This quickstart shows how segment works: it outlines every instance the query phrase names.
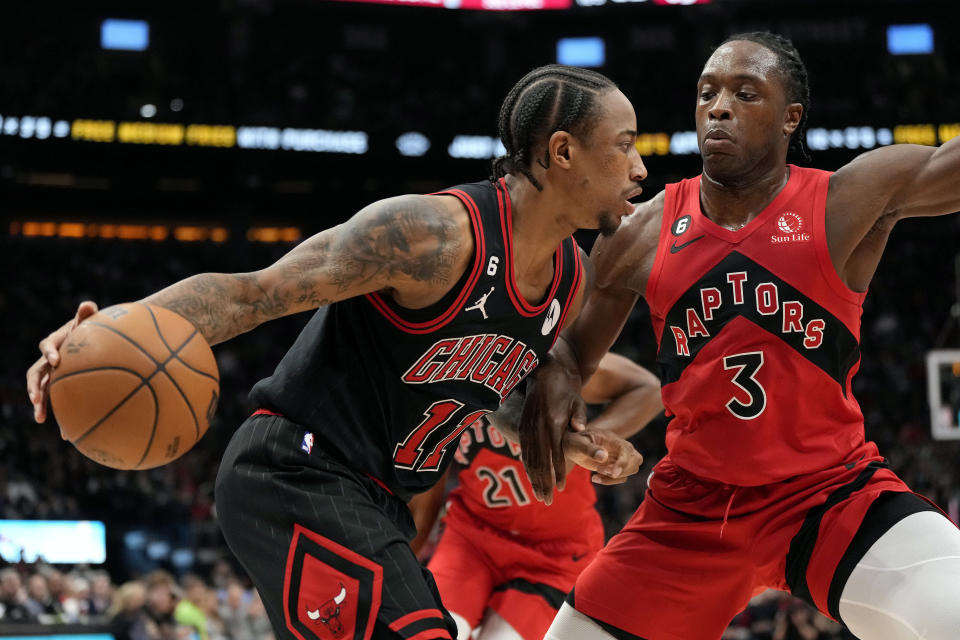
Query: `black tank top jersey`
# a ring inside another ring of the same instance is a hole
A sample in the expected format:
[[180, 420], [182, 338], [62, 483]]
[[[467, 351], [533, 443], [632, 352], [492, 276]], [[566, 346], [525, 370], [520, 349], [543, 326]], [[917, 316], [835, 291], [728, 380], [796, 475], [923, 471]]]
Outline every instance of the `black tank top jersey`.
[[511, 204], [504, 181], [460, 185], [437, 194], [456, 196], [470, 212], [476, 255], [461, 279], [441, 301], [425, 309], [411, 310], [398, 307], [391, 298], [375, 293], [342, 301], [317, 311], [270, 377], [258, 382], [250, 396], [258, 406], [277, 411], [311, 431], [318, 445], [353, 468], [377, 479], [404, 501], [433, 485], [453, 458], [461, 433], [481, 416], [497, 409], [503, 399], [534, 369], [553, 344], [584, 276], [580, 252], [573, 238], [566, 238], [554, 255], [554, 279], [539, 304], [531, 305], [518, 292], [513, 273]]

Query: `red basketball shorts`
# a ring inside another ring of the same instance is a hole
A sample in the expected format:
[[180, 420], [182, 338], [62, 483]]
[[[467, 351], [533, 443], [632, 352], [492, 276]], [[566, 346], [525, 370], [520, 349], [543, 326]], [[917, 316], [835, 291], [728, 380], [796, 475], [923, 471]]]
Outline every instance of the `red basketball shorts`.
[[617, 637], [650, 640], [718, 640], [734, 615], [743, 609], [752, 596], [768, 588], [788, 590], [837, 620], [840, 594], [850, 573], [870, 546], [897, 521], [915, 512], [936, 508], [915, 494], [878, 458], [868, 458], [784, 482], [758, 487], [734, 487], [694, 477], [665, 458], [655, 468], [644, 502], [620, 532], [612, 538], [593, 563], [579, 577], [569, 600], [576, 609], [594, 618]]
[[494, 610], [527, 640], [541, 640], [578, 575], [594, 557], [603, 544], [602, 528], [591, 529], [583, 539], [558, 543], [540, 543], [516, 539], [476, 521], [460, 507], [454, 505], [444, 521], [444, 531], [428, 566], [434, 577], [445, 608], [462, 617], [475, 629], [480, 623], [487, 608]]

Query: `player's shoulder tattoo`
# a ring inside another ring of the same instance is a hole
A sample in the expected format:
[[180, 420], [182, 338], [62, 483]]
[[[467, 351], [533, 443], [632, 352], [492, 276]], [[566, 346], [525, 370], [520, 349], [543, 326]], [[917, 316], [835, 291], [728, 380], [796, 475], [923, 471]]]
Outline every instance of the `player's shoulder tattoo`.
[[408, 195], [382, 200], [367, 207], [345, 225], [337, 237], [338, 249], [334, 252], [335, 262], [330, 272], [334, 282], [340, 290], [348, 289], [360, 280], [367, 280], [375, 276], [388, 277], [403, 275], [417, 281], [440, 286], [450, 284], [463, 252], [469, 248], [469, 226], [464, 226], [465, 214], [462, 218], [454, 213], [440, 197]]

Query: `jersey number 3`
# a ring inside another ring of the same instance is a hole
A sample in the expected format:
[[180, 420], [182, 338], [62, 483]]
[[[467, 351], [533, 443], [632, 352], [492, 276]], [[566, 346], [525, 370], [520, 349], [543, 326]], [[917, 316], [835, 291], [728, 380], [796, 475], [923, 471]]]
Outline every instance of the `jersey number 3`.
[[459, 438], [463, 431], [490, 411], [484, 410], [477, 410], [466, 415], [457, 426], [432, 447], [430, 453], [424, 457], [427, 447], [426, 442], [433, 432], [443, 433], [444, 427], [464, 405], [456, 400], [450, 399], [435, 402], [424, 413], [425, 419], [407, 435], [403, 442], [397, 444], [394, 455], [395, 466], [403, 469], [421, 471], [438, 471], [447, 445]]
[[737, 354], [724, 357], [723, 361], [725, 370], [737, 370], [731, 381], [738, 387], [741, 392], [733, 396], [726, 404], [726, 408], [735, 416], [743, 420], [753, 420], [762, 414], [766, 407], [766, 394], [762, 385], [756, 380], [755, 376], [764, 363], [764, 355], [762, 351]]

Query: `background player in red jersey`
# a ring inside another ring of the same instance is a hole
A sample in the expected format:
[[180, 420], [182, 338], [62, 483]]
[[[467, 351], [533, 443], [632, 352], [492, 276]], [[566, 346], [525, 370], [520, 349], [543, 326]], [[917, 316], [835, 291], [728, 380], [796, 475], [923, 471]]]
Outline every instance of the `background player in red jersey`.
[[[467, 640], [478, 626], [480, 640], [540, 640], [546, 631], [580, 571], [591, 561], [604, 543], [603, 525], [594, 507], [596, 495], [586, 468], [568, 468], [569, 476], [565, 489], [549, 507], [537, 501], [521, 464], [519, 446], [507, 440], [485, 419], [464, 432], [455, 460], [460, 466], [456, 487], [449, 495], [442, 536], [428, 564], [445, 605], [458, 623], [459, 640]], [[592, 429], [608, 430], [625, 439], [636, 433], [662, 410], [659, 382], [653, 374], [623, 356], [608, 352], [601, 360], [597, 370], [581, 391], [587, 403], [608, 405], [587, 426]], [[417, 541], [421, 543], [433, 525], [444, 497], [444, 481], [410, 503], [420, 531]], [[511, 405], [522, 407], [522, 393], [515, 393], [506, 401]], [[494, 419], [500, 424], [505, 416], [500, 411]]]
[[865, 153], [833, 174], [785, 164], [789, 148], [800, 152], [810, 99], [805, 68], [791, 42], [766, 32], [729, 37], [709, 58], [698, 81], [696, 117], [703, 175], [671, 186], [636, 211], [612, 238], [598, 240], [593, 253], [599, 285], [579, 318], [559, 342], [527, 402], [522, 426], [525, 462], [538, 495], [548, 496], [564, 472], [556, 446], [560, 434], [584, 421], [574, 395], [618, 333], [640, 294], [648, 301], [658, 342], [664, 404], [672, 419], [667, 432], [668, 454], [654, 469], [644, 503], [581, 576], [546, 637], [555, 640], [614, 637], [653, 640], [716, 640], [753, 593], [766, 588], [787, 589], [843, 623], [862, 640], [947, 640], [960, 634], [960, 531], [934, 507], [911, 492], [889, 469], [873, 444], [864, 440], [863, 418], [850, 387], [858, 365], [861, 304], [895, 222], [908, 217], [942, 215], [960, 210], [960, 138], [936, 148], [900, 144]]
[[[580, 69], [551, 64], [526, 74], [509, 93], [500, 112], [500, 133], [509, 154], [494, 164], [495, 180], [466, 184], [435, 195], [406, 195], [370, 204], [345, 223], [306, 240], [270, 267], [250, 273], [194, 275], [144, 299], [190, 319], [211, 345], [222, 342], [275, 318], [320, 307], [271, 376], [257, 384], [250, 396], [262, 407], [238, 428], [224, 454], [216, 484], [217, 515], [228, 543], [257, 585], [278, 638], [449, 638], [456, 625], [443, 610], [430, 573], [422, 569], [407, 543], [416, 532], [405, 501], [437, 480], [448, 465], [460, 433], [481, 416], [494, 410], [548, 351], [566, 320], [578, 314], [586, 288], [582, 254], [571, 236], [579, 227], [612, 231], [630, 210], [646, 172], [635, 146], [638, 126], [632, 105], [606, 76]], [[607, 432], [567, 437], [568, 451], [615, 483], [639, 467], [640, 457], [628, 443]], [[45, 420], [50, 372], [59, 362], [58, 349], [74, 326], [96, 310], [90, 302], [82, 304], [75, 318], [40, 343], [41, 357], [27, 372], [28, 390], [38, 423]]]

